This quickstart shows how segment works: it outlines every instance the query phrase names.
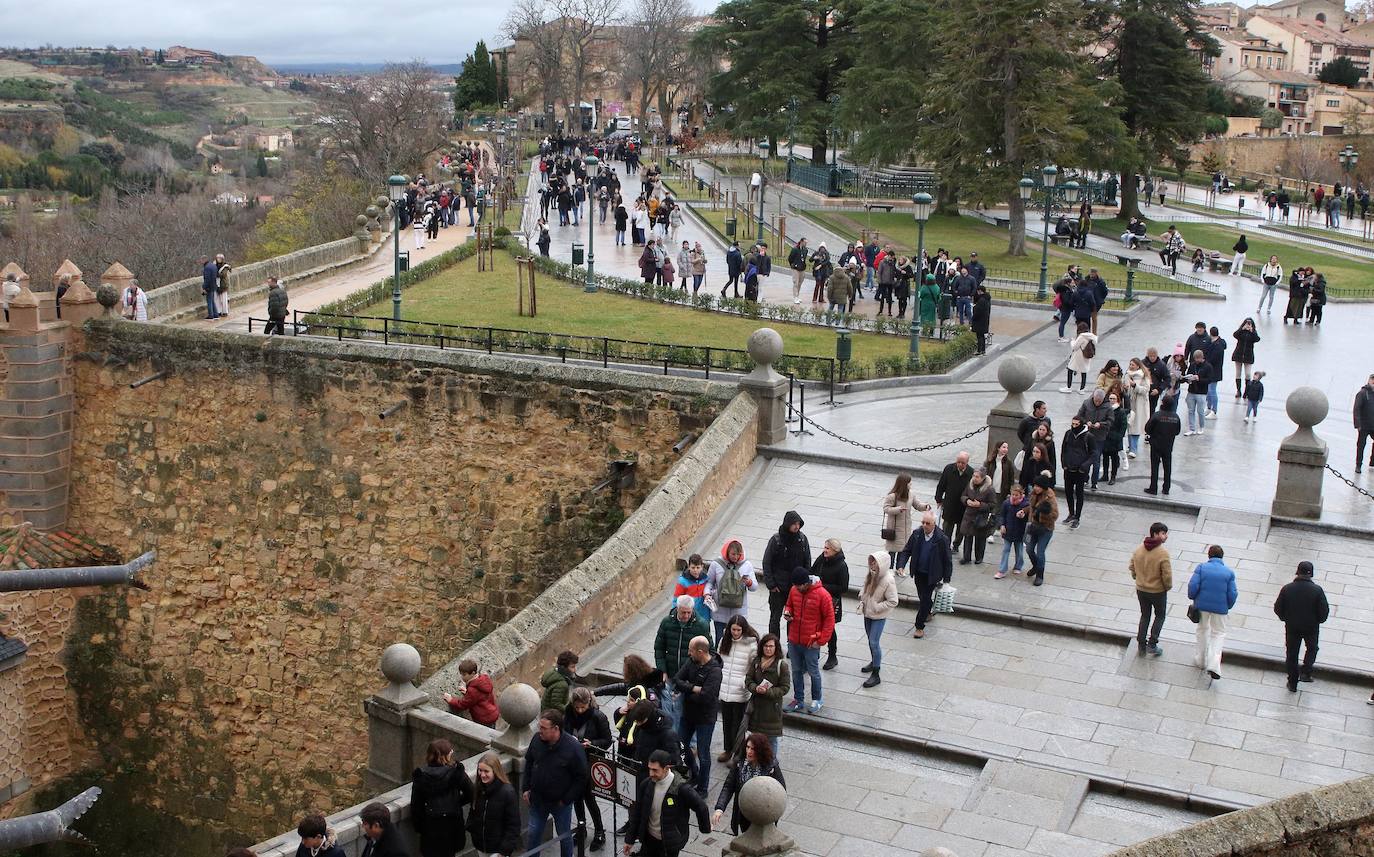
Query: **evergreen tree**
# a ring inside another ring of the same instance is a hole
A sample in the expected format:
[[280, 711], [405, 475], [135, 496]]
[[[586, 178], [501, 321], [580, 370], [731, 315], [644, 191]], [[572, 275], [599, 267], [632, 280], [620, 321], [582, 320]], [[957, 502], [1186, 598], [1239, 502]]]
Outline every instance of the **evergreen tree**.
[[1210, 82], [1192, 49], [1197, 46], [1207, 56], [1219, 56], [1219, 46], [1200, 23], [1192, 0], [1103, 0], [1088, 25], [1100, 28], [1106, 33], [1102, 42], [1110, 47], [1100, 62], [1103, 79], [1117, 82], [1120, 94], [1111, 103], [1118, 109], [1128, 135], [1112, 154], [1114, 164], [1121, 172], [1121, 217], [1138, 215], [1134, 176], [1170, 157], [1180, 147], [1200, 139], [1204, 132]]
[[845, 128], [858, 132], [857, 140], [848, 154], [851, 160], [861, 163], [869, 161], [894, 162], [902, 160], [911, 150], [919, 126], [928, 70], [934, 58], [931, 47], [934, 36], [933, 0], [868, 0], [856, 14], [855, 31], [858, 42], [866, 47], [858, 53], [853, 66], [844, 74], [837, 115]]
[[457, 112], [471, 111], [479, 106], [491, 105], [498, 102], [497, 75], [484, 41], [478, 41], [472, 54], [465, 57], [460, 75], [455, 78], [454, 107]]
[[1359, 85], [1361, 78], [1361, 72], [1348, 56], [1337, 56], [1322, 67], [1317, 78], [1324, 83], [1349, 87], [1355, 87]]
[[268, 177], [268, 165], [264, 153], [259, 152], [257, 158], [257, 165], [256, 163], [257, 175], [260, 177]]
[[[861, 0], [727, 0], [713, 12], [713, 23], [697, 33], [696, 45], [724, 59], [725, 70], [714, 75], [708, 85], [708, 101], [730, 106], [717, 114], [715, 124], [740, 135], [767, 136], [774, 144], [791, 126], [797, 139], [811, 142], [813, 164], [826, 163], [827, 135], [834, 118], [831, 96], [839, 91], [842, 77], [849, 68], [859, 47], [854, 34], [854, 18]], [[793, 112], [789, 106], [795, 98], [797, 107]]]
[[1110, 144], [1120, 136], [1120, 123], [1105, 103], [1114, 95], [1114, 85], [1097, 82], [1086, 48], [1093, 36], [1078, 23], [1082, 3], [1075, 0], [968, 0], [957, 7], [941, 2], [930, 14], [930, 50], [933, 57], [919, 105], [898, 105], [896, 109], [919, 112], [906, 120], [914, 130], [914, 143], [918, 156], [940, 170], [945, 208], [955, 198], [978, 202], [1007, 202], [1010, 207], [1009, 254], [1025, 255], [1025, 209], [1018, 193], [1018, 181], [1047, 164], [1084, 164], [1092, 161], [1091, 149]]

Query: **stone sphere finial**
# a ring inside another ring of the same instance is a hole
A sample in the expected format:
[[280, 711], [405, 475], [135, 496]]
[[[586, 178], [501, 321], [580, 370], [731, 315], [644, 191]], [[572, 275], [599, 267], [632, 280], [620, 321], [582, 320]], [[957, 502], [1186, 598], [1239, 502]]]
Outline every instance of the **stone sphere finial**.
[[380, 663], [381, 671], [388, 681], [395, 685], [411, 684], [420, 672], [422, 663], [420, 653], [408, 643], [394, 643], [383, 652]]
[[1000, 384], [1009, 394], [1016, 395], [1024, 393], [1034, 385], [1037, 376], [1035, 364], [1024, 355], [1010, 355], [1000, 361], [997, 372], [997, 377]]
[[771, 366], [783, 353], [783, 340], [779, 333], [772, 328], [764, 327], [755, 331], [749, 336], [746, 347], [749, 354], [756, 364], [763, 367]]
[[369, 218], [364, 214], [360, 214], [355, 217], [355, 223], [357, 227], [364, 228], [367, 226]]
[[761, 776], [750, 779], [740, 791], [738, 800], [741, 813], [753, 824], [765, 826], [775, 824], [781, 817], [786, 807], [786, 791], [773, 777]]
[[1309, 386], [1301, 386], [1292, 391], [1286, 401], [1286, 410], [1288, 417], [1302, 429], [1310, 429], [1323, 421], [1329, 413], [1329, 400], [1322, 390]]
[[540, 713], [540, 695], [529, 685], [522, 683], [514, 683], [503, 690], [498, 696], [498, 708], [502, 719], [513, 728], [518, 730], [534, 722]]
[[96, 300], [108, 312], [118, 303], [120, 298], [119, 291], [114, 285], [108, 282], [101, 282], [97, 288], [96, 293]]
[[378, 216], [380, 212], [379, 209], [376, 205], [370, 205], [366, 207], [364, 214], [366, 217], [375, 220]]

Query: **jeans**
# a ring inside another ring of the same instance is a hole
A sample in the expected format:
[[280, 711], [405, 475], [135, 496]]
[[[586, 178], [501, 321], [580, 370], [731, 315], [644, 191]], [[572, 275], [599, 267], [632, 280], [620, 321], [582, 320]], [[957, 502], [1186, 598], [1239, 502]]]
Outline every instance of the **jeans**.
[[876, 672], [880, 669], [882, 660], [881, 637], [887, 619], [872, 619], [865, 617], [863, 621], [870, 652], [872, 669]]
[[218, 313], [215, 302], [215, 293], [212, 289], [205, 292], [207, 312], [206, 318], [213, 319], [217, 317]]
[[1018, 571], [1022, 570], [1024, 565], [1023, 552], [1024, 546], [1022, 541], [1009, 539], [1004, 537], [999, 571], [1005, 573], [1008, 569], [1008, 561], [1014, 547], [1015, 555], [1014, 569]]
[[1277, 282], [1272, 284], [1264, 283], [1262, 287], [1262, 291], [1259, 302], [1257, 306], [1257, 311], [1266, 304], [1266, 295], [1267, 297], [1268, 310], [1272, 310], [1272, 306], [1277, 286]]
[[1227, 629], [1227, 615], [1200, 610], [1200, 621], [1196, 627], [1196, 653], [1195, 660], [1201, 668], [1220, 674], [1222, 651]]
[[1047, 528], [1033, 527], [1027, 529], [1027, 550], [1031, 563], [1030, 576], [1037, 577], [1043, 579], [1046, 562], [1046, 550], [1054, 531]]
[[[532, 798], [530, 806], [527, 831], [526, 848], [528, 850], [539, 846], [544, 836], [548, 817], [552, 815], [556, 832], [561, 835], [570, 831], [572, 826], [573, 808], [571, 804], [556, 806], [547, 806]], [[559, 842], [561, 857], [573, 857], [574, 849], [573, 838], [570, 836]]]
[[621, 229], [617, 229], [615, 232], [615, 242], [616, 246], [623, 246], [626, 244], [625, 235], [625, 230]]
[[1103, 449], [1105, 442], [1105, 435], [1100, 437], [1095, 434], [1090, 434], [1091, 442], [1091, 485], [1096, 486], [1099, 480], [1101, 473], [1101, 462]]
[[957, 318], [961, 324], [966, 324], [971, 322], [972, 308], [972, 297], [959, 297], [957, 300]]
[[1257, 415], [1259, 402], [1254, 400], [1246, 400], [1246, 404], [1245, 417], [1257, 418]]
[[680, 696], [671, 690], [665, 690], [659, 697], [659, 706], [660, 710], [676, 730], [681, 717], [681, 703]]
[[[1315, 663], [1318, 647], [1319, 627], [1299, 628], [1285, 624], [1286, 660], [1289, 685], [1295, 684], [1301, 675], [1310, 676]], [[1304, 642], [1306, 646], [1305, 655], [1302, 660], [1301, 674], [1299, 668], [1299, 649]]]
[[1127, 451], [1133, 453], [1138, 453], [1139, 447], [1140, 435], [1136, 434], [1127, 434]]
[[270, 318], [264, 328], [264, 334], [269, 335], [284, 335], [285, 331], [284, 326], [284, 318]]
[[805, 703], [805, 676], [811, 676], [811, 697], [813, 702], [822, 702], [822, 683], [819, 658], [820, 648], [788, 643], [788, 657], [791, 667], [794, 700], [799, 704]]
[[1207, 409], [1215, 414], [1218, 406], [1218, 381], [1213, 381], [1209, 383], [1206, 399]]
[[1167, 591], [1155, 593], [1137, 590], [1138, 601], [1141, 613], [1138, 629], [1137, 640], [1141, 646], [1157, 644], [1164, 623], [1167, 606]]
[[684, 748], [689, 747], [695, 742], [695, 749], [697, 764], [695, 789], [702, 794], [708, 790], [712, 763], [711, 752], [712, 740], [716, 724], [714, 720], [704, 724], [689, 724], [684, 721], [678, 729]]
[[1059, 329], [1058, 334], [1060, 339], [1064, 338], [1065, 328], [1071, 315], [1066, 309], [1062, 308], [1058, 311], [1059, 315]]
[[1202, 394], [1187, 393], [1186, 399], [1188, 422], [1188, 431], [1200, 431], [1205, 423], [1206, 396]]

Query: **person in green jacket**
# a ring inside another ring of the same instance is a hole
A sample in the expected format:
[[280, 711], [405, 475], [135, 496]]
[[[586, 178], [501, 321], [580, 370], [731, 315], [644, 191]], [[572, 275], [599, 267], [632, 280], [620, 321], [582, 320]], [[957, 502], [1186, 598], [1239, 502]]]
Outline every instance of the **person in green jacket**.
[[[689, 644], [694, 637], [701, 636], [711, 641], [710, 623], [696, 612], [694, 598], [689, 595], [678, 596], [674, 607], [661, 622], [655, 640], [655, 666], [669, 678], [669, 685], [682, 666], [689, 661]], [[659, 697], [660, 709], [676, 729], [681, 715], [681, 695], [668, 689]]]
[[934, 326], [936, 322], [937, 310], [941, 294], [933, 274], [927, 274], [924, 283], [918, 291], [920, 314], [920, 319], [923, 326]]
[[577, 654], [569, 650], [565, 650], [558, 655], [555, 667], [548, 670], [541, 679], [541, 684], [544, 688], [541, 700], [541, 711], [555, 710], [561, 712], [568, 704], [572, 685], [576, 679], [576, 667], [580, 659]]

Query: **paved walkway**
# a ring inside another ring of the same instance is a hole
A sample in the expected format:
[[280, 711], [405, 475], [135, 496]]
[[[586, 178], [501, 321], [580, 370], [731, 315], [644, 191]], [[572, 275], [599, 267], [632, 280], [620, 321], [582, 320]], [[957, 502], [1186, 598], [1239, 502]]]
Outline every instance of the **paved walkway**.
[[[1374, 773], [1374, 716], [1364, 703], [1370, 688], [1324, 677], [1289, 695], [1281, 672], [1226, 664], [1216, 683], [1192, 666], [1192, 627], [1184, 616], [1186, 579], [1211, 542], [1223, 544], [1239, 579], [1240, 601], [1231, 615], [1231, 642], [1250, 647], [1274, 646], [1283, 634], [1270, 606], [1300, 558], [1314, 559], [1334, 610], [1322, 633], [1322, 657], [1365, 665], [1374, 653], [1374, 637], [1368, 630], [1374, 544], [1367, 540], [1313, 536], [1223, 515], [1177, 515], [1097, 501], [1084, 528], [1055, 532], [1045, 586], [1034, 589], [1021, 578], [992, 580], [993, 565], [955, 567], [956, 603], [1043, 615], [1133, 632], [1138, 610], [1125, 562], [1152, 520], [1167, 520], [1176, 571], [1161, 659], [1137, 658], [1132, 647], [1016, 627], [957, 613], [932, 620], [924, 640], [911, 639], [912, 610], [904, 604], [886, 625], [882, 686], [862, 690], [859, 668], [870, 659], [851, 597], [839, 628], [840, 666], [824, 674], [825, 708], [819, 716], [790, 715], [779, 753], [790, 791], [782, 826], [810, 855], [908, 855], [941, 844], [963, 857], [1095, 855], [1192, 823], [1203, 816], [1180, 805], [1144, 800], [1132, 785], [1124, 795], [1089, 787], [1089, 778], [1172, 790], [1234, 805], [1251, 805], [1313, 787]], [[814, 549], [827, 537], [841, 538], [857, 588], [867, 553], [880, 549], [878, 506], [892, 475], [842, 466], [776, 460], [741, 487], [691, 549], [713, 556], [726, 536], [738, 537], [756, 562], [785, 510], [799, 510]], [[666, 592], [583, 662], [615, 673], [626, 650], [651, 656], [654, 625], [670, 601]], [[886, 734], [926, 740], [988, 761], [905, 750]], [[754, 627], [767, 627], [766, 599], [753, 596], [749, 616]], [[693, 843], [690, 854], [718, 853], [720, 835]], [[852, 725], [872, 734], [862, 743], [832, 729]], [[913, 483], [918, 496], [930, 497], [934, 482], [920, 477]], [[994, 563], [1000, 544], [988, 546]]]

